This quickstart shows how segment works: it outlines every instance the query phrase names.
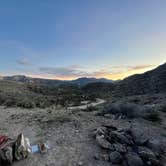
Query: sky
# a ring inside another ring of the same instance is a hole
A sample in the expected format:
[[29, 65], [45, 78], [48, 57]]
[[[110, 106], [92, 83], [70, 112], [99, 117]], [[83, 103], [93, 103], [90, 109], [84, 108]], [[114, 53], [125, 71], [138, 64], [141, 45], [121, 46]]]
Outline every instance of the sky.
[[11, 0], [0, 0], [0, 75], [25, 75], [33, 77], [68, 80], [80, 77], [90, 77], [114, 79], [120, 79], [136, 73], [141, 73], [154, 68], [159, 65], [166, 62], [166, 0]]

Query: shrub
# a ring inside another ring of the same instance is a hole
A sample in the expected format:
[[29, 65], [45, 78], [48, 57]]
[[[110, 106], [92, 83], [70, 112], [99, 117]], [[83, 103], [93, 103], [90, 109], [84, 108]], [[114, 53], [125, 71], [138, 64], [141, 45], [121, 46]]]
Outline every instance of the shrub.
[[115, 103], [108, 104], [104, 109], [104, 113], [109, 113], [118, 115], [122, 115], [128, 118], [134, 118], [143, 117], [147, 115], [148, 113], [148, 116], [151, 112], [155, 111], [151, 108], [147, 107], [132, 103], [119, 102], [115, 102]]
[[136, 104], [130, 103], [114, 102], [116, 103], [109, 104], [104, 108], [104, 112], [107, 113], [122, 115], [123, 115], [129, 118], [135, 118], [139, 116], [140, 112], [140, 107]]
[[4, 101], [4, 105], [8, 107], [15, 106], [16, 105], [16, 101], [12, 98], [7, 98], [5, 102]]
[[19, 107], [26, 108], [34, 108], [35, 107], [35, 103], [34, 102], [27, 99], [25, 99], [17, 103], [18, 108]]

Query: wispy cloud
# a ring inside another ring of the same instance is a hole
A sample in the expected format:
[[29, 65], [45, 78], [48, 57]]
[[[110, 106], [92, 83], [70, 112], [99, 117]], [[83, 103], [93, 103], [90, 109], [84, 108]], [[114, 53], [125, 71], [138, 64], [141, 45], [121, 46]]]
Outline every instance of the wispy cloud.
[[140, 70], [149, 68], [154, 67], [157, 65], [147, 64], [143, 64], [143, 65], [129, 66], [127, 66], [128, 70]]
[[102, 77], [106, 77], [112, 79], [121, 79], [132, 74], [143, 72], [155, 66], [156, 65], [152, 65], [144, 64], [145, 65], [127, 66], [115, 66], [109, 69], [103, 69], [92, 71], [86, 71], [82, 69], [77, 65], [73, 65], [65, 67], [41, 67], [39, 70], [41, 74], [46, 74], [50, 76], [62, 79], [74, 78], [83, 77], [98, 77], [96, 78]]
[[17, 62], [19, 65], [23, 65], [30, 66], [32, 65], [32, 62], [28, 59], [24, 57], [22, 58], [17, 60]]
[[63, 67], [41, 67], [39, 70], [40, 72], [44, 74], [48, 74], [59, 78], [68, 78], [72, 77], [70, 78], [85, 77], [102, 77], [107, 74], [109, 73], [103, 70], [96, 71], [92, 72], [86, 71], [79, 69], [77, 65], [71, 65], [73, 66]]

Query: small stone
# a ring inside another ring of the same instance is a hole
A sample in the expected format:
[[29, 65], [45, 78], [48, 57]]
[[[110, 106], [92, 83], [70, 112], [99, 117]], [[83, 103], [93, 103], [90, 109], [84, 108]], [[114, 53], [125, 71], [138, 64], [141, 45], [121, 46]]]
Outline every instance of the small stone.
[[132, 145], [133, 145], [133, 144], [132, 140], [128, 139], [123, 133], [120, 133], [115, 131], [111, 133], [111, 136], [113, 140], [119, 142], [123, 144]]
[[78, 166], [83, 166], [83, 162], [81, 160], [79, 163], [78, 161]]
[[162, 150], [162, 145], [160, 141], [156, 139], [150, 139], [147, 144], [147, 147], [152, 150], [156, 153], [159, 153], [160, 154]]
[[147, 159], [147, 160], [151, 158], [154, 159], [156, 158], [155, 154], [149, 149], [145, 147], [138, 147], [138, 154], [139, 154], [141, 158], [146, 159]]
[[149, 139], [149, 137], [143, 132], [141, 128], [135, 127], [136, 128], [131, 128], [130, 131], [131, 135], [133, 136], [134, 140], [137, 145], [143, 145], [147, 143]]
[[109, 155], [107, 154], [102, 154], [101, 157], [102, 160], [105, 161], [109, 161]]
[[151, 163], [151, 165], [156, 166], [161, 166], [160, 161], [155, 158], [150, 158], [149, 160]]
[[143, 162], [141, 158], [139, 157], [137, 153], [132, 152], [128, 152], [130, 153], [126, 154], [125, 158], [126, 158], [128, 165], [129, 166], [143, 166]]
[[126, 151], [125, 145], [124, 147], [122, 144], [118, 143], [112, 145], [114, 146], [114, 147], [117, 152], [121, 153], [125, 153]]
[[102, 148], [106, 149], [110, 149], [111, 145], [104, 137], [104, 135], [100, 135], [102, 136], [97, 136], [96, 139], [98, 143]]
[[122, 157], [120, 153], [115, 151], [116, 152], [111, 152], [110, 155], [110, 162], [114, 164], [120, 164], [121, 163], [123, 158]]
[[96, 137], [97, 136], [100, 135], [98, 136], [105, 135], [106, 129], [106, 127], [100, 127], [96, 129], [94, 133]]

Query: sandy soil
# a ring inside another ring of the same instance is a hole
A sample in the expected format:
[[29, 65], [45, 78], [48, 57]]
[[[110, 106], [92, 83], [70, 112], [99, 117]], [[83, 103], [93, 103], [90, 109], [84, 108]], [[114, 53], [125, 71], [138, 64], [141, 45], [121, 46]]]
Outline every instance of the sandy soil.
[[37, 154], [31, 155], [26, 159], [22, 161], [15, 162], [13, 166], [75, 166], [79, 165], [92, 166], [110, 166], [110, 163], [105, 161], [98, 161], [94, 159], [94, 154], [101, 150], [100, 149], [93, 138], [92, 135], [94, 129], [104, 124], [112, 124], [121, 128], [129, 127], [131, 124], [136, 125], [142, 127], [152, 137], [154, 137], [166, 134], [166, 130], [163, 126], [153, 125], [146, 121], [141, 120], [141, 124], [139, 119], [135, 120], [131, 122], [126, 120], [114, 120], [109, 117], [96, 116], [96, 112], [86, 112], [80, 111], [76, 112], [60, 110], [40, 109], [32, 109], [32, 110], [16, 108], [8, 108], [0, 107], [0, 133], [3, 134], [8, 135], [13, 138], [17, 136], [21, 132], [30, 139], [32, 144], [34, 144], [40, 141], [49, 141], [51, 148], [46, 154]]

